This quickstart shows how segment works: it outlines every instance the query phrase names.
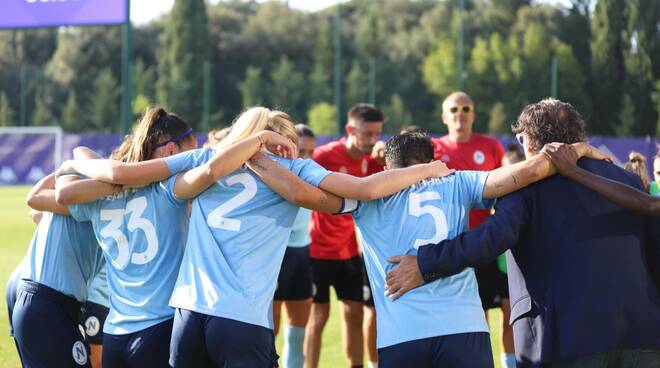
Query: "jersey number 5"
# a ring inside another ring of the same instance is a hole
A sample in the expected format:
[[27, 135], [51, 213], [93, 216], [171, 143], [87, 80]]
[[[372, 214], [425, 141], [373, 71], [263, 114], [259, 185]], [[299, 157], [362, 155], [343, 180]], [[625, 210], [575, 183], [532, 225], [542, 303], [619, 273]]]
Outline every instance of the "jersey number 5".
[[420, 246], [437, 243], [447, 238], [448, 234], [447, 220], [444, 212], [438, 207], [428, 204], [422, 206], [422, 202], [435, 200], [439, 200], [441, 198], [438, 192], [433, 191], [417, 193], [409, 193], [409, 214], [416, 217], [419, 217], [426, 214], [432, 216], [434, 224], [435, 232], [432, 238], [428, 239], [416, 239], [416, 240], [413, 246], [417, 250]]
[[226, 183], [230, 186], [234, 186], [236, 184], [240, 184], [244, 186], [243, 190], [235, 196], [230, 199], [210, 212], [207, 219], [208, 226], [211, 227], [236, 232], [240, 231], [242, 221], [225, 217], [228, 213], [249, 201], [251, 199], [256, 195], [257, 189], [257, 182], [252, 176], [246, 173], [242, 173], [231, 176], [226, 179]]
[[[159, 246], [154, 225], [148, 220], [141, 217], [147, 207], [147, 202], [145, 197], [137, 197], [128, 202], [125, 209], [100, 210], [100, 219], [109, 222], [99, 233], [105, 238], [110, 237], [114, 239], [118, 248], [117, 257], [111, 261], [117, 268], [122, 269], [128, 265], [129, 257], [129, 243], [127, 237], [121, 230], [121, 226], [124, 222], [124, 215], [130, 215], [127, 225], [127, 228], [131, 233], [138, 229], [143, 230], [147, 243], [147, 247], [145, 251], [141, 253], [133, 253], [130, 257], [130, 262], [137, 265], [145, 264], [154, 259], [158, 251]], [[107, 245], [102, 244], [102, 247], [107, 250]]]

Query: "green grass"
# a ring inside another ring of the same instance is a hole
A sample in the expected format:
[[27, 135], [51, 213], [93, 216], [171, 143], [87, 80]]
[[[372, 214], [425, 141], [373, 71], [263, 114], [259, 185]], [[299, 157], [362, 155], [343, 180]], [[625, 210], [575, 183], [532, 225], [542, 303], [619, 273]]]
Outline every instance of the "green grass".
[[[36, 227], [27, 216], [28, 210], [24, 200], [29, 187], [0, 187], [0, 244], [3, 248], [3, 255], [0, 259], [0, 283], [2, 292], [0, 300], [0, 367], [8, 368], [21, 367], [13, 341], [8, 334], [8, 321], [6, 313], [5, 291], [6, 281], [13, 270], [23, 257]], [[339, 305], [333, 297], [330, 318], [324, 332], [320, 367], [340, 367], [347, 366], [343, 356]], [[498, 311], [490, 311], [490, 319], [493, 332], [491, 336], [496, 367], [500, 367], [499, 360], [499, 354], [500, 344], [494, 338], [499, 335], [502, 314]], [[281, 352], [282, 344], [282, 334], [280, 334], [276, 341], [278, 352]]]

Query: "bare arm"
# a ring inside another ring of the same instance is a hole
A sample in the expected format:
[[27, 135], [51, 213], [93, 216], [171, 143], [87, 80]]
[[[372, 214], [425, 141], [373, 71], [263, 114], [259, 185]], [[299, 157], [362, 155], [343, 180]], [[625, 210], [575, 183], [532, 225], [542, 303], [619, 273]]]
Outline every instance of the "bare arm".
[[625, 209], [644, 215], [656, 216], [660, 214], [660, 197], [654, 197], [628, 185], [602, 177], [587, 171], [577, 166], [577, 156], [570, 146], [557, 146], [549, 148], [543, 152], [552, 160], [559, 173], [576, 181], [590, 189], [600, 194]]
[[161, 181], [171, 176], [164, 159], [156, 159], [133, 163], [125, 163], [120, 161], [108, 159], [82, 159], [78, 160], [65, 161], [62, 165], [61, 172], [77, 172], [89, 178], [109, 183], [136, 186], [142, 185], [157, 181]]
[[271, 131], [263, 131], [250, 137], [226, 147], [217, 150], [213, 158], [204, 164], [179, 175], [174, 186], [174, 193], [178, 198], [185, 199], [194, 198], [218, 180], [228, 174], [236, 170], [255, 154], [264, 146], [273, 152], [277, 151], [284, 156], [292, 156], [296, 149], [294, 144], [288, 139]]
[[51, 173], [37, 182], [30, 191], [27, 196], [26, 201], [27, 205], [34, 210], [51, 212], [63, 215], [68, 215], [70, 214], [67, 207], [57, 203], [55, 191], [55, 173]]
[[340, 197], [361, 200], [372, 200], [384, 197], [395, 193], [424, 179], [447, 176], [456, 170], [448, 169], [442, 161], [434, 161], [426, 164], [419, 164], [403, 168], [388, 170], [362, 178], [335, 172], [329, 175], [320, 183], [319, 187]]
[[[499, 168], [490, 172], [485, 184], [483, 195], [483, 199], [489, 199], [498, 198], [517, 190], [524, 188], [528, 185], [555, 174], [557, 171], [549, 158], [543, 154], [539, 154], [522, 162], [509, 166]], [[576, 143], [571, 145], [576, 151], [579, 157], [585, 156], [600, 159], [607, 159], [609, 156], [584, 143]], [[561, 145], [552, 143], [551, 145]]]
[[314, 210], [333, 213], [337, 213], [341, 209], [342, 199], [332, 194], [311, 185], [305, 182], [289, 171], [269, 158], [261, 154], [256, 154], [247, 163], [249, 168], [274, 191], [286, 200], [291, 203]]
[[89, 202], [117, 193], [122, 190], [121, 186], [111, 184], [92, 179], [81, 179], [72, 177], [63, 177], [58, 179], [56, 184], [55, 197], [58, 204], [64, 206]]

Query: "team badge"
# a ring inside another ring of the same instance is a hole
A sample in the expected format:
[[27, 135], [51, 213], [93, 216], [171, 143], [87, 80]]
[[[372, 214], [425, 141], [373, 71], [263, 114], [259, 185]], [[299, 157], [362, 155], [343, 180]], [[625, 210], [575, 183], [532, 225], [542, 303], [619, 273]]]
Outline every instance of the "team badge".
[[85, 324], [85, 329], [87, 336], [96, 336], [98, 333], [100, 329], [100, 323], [99, 319], [95, 316], [91, 316], [86, 319]]
[[81, 341], [77, 341], [73, 344], [72, 351], [72, 355], [74, 360], [77, 364], [82, 366], [87, 364], [88, 358], [87, 351], [85, 346]]
[[478, 150], [474, 152], [473, 159], [476, 164], [481, 165], [485, 162], [485, 156], [483, 152], [479, 150]]

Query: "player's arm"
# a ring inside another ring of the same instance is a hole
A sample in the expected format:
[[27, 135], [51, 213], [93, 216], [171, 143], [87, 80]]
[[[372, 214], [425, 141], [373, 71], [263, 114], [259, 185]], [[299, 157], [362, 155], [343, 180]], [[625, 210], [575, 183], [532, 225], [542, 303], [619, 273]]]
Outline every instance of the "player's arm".
[[[538, 154], [526, 160], [513, 165], [499, 168], [490, 172], [484, 186], [483, 199], [489, 199], [498, 198], [512, 192], [523, 188], [533, 183], [543, 179], [556, 173], [556, 169], [549, 158], [543, 154]], [[575, 150], [579, 157], [589, 157], [597, 159], [610, 159], [610, 156], [592, 147], [585, 143], [576, 143], [571, 145]], [[561, 145], [558, 142], [549, 145]]]
[[26, 200], [27, 205], [34, 210], [51, 212], [63, 215], [69, 215], [68, 207], [59, 204], [56, 200], [55, 187], [55, 173], [51, 173], [37, 182], [32, 188], [28, 194]]
[[334, 172], [329, 175], [320, 183], [319, 187], [340, 197], [361, 200], [372, 200], [384, 197], [398, 192], [424, 179], [444, 177], [454, 172], [456, 170], [450, 169], [441, 161], [434, 161], [430, 163], [413, 165], [408, 167], [388, 170], [381, 172], [362, 178], [356, 177], [346, 174]]
[[55, 197], [58, 204], [64, 206], [89, 202], [103, 198], [122, 191], [122, 186], [103, 182], [92, 179], [82, 179], [73, 175], [68, 175], [58, 178], [56, 184]]
[[170, 172], [166, 164], [164, 159], [156, 159], [132, 163], [127, 163], [110, 159], [79, 159], [66, 161], [61, 165], [60, 170], [61, 174], [74, 173], [78, 173], [89, 178], [108, 183], [135, 186], [140, 186], [157, 181], [161, 181], [171, 176]]
[[271, 159], [259, 153], [251, 158], [247, 163], [248, 167], [267, 185], [275, 192], [289, 202], [299, 206], [314, 210], [333, 213], [341, 211], [343, 199], [307, 183]]
[[293, 157], [297, 151], [295, 144], [285, 137], [271, 131], [262, 131], [254, 135], [241, 141], [224, 148], [217, 150], [213, 158], [204, 164], [179, 175], [176, 180], [174, 187], [174, 193], [178, 198], [185, 199], [194, 198], [218, 180], [237, 169], [249, 159], [263, 148], [264, 148], [283, 157]]
[[589, 172], [577, 166], [577, 155], [569, 145], [548, 147], [544, 152], [552, 161], [559, 173], [574, 180], [605, 197], [625, 209], [644, 215], [660, 215], [660, 197], [653, 197], [633, 187]]

